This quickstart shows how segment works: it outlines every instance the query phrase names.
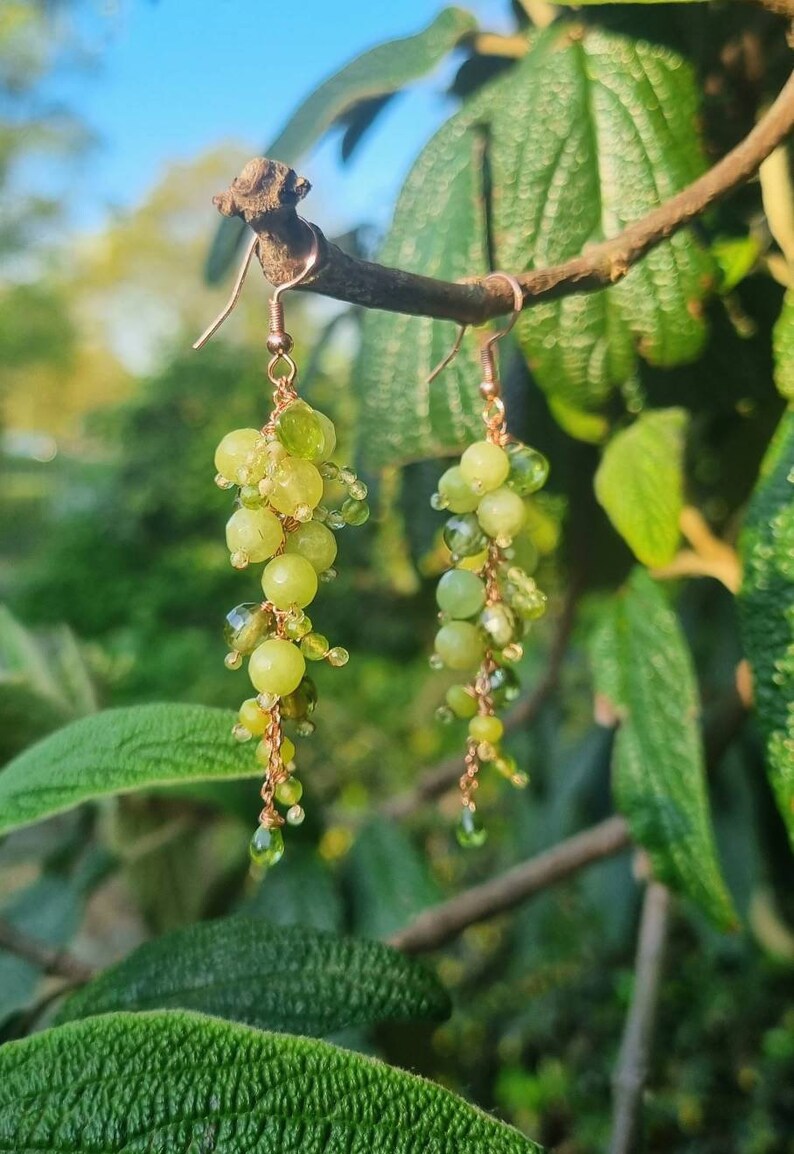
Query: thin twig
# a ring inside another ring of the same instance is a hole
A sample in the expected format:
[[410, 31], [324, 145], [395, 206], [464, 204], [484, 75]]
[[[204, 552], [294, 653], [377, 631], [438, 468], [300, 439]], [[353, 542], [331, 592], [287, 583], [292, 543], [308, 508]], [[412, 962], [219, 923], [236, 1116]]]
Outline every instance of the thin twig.
[[[774, 102], [745, 139], [700, 178], [616, 236], [587, 248], [581, 255], [559, 265], [515, 274], [524, 291], [524, 308], [541, 301], [604, 288], [620, 281], [643, 256], [752, 177], [770, 154], [794, 129], [794, 74]], [[354, 258], [330, 243], [316, 226], [322, 253], [316, 272], [301, 288], [364, 307], [457, 321], [461, 324], [478, 324], [513, 310], [513, 297], [509, 285], [499, 280], [452, 283], [421, 276]], [[213, 199], [222, 214], [242, 218], [259, 237], [258, 255], [265, 275], [275, 285], [288, 281], [305, 265], [310, 233], [297, 214], [297, 206], [310, 189], [310, 184], [281, 162], [259, 158], [251, 160], [226, 192]]]
[[448, 901], [424, 911], [405, 928], [391, 937], [390, 944], [408, 953], [417, 953], [436, 949], [452, 939], [469, 926], [510, 909], [534, 895], [592, 863], [615, 854], [629, 845], [628, 825], [623, 817], [613, 816], [591, 828], [566, 839], [531, 859], [484, 883], [466, 890]]
[[0, 919], [0, 949], [5, 950], [30, 963], [45, 974], [63, 977], [72, 982], [87, 982], [93, 975], [93, 969], [64, 950], [50, 947], [20, 931], [5, 919]]
[[666, 887], [652, 880], [646, 888], [639, 930], [633, 995], [625, 1026], [613, 1079], [613, 1118], [610, 1154], [630, 1154], [638, 1148], [636, 1142], [642, 1114], [642, 1097], [649, 1069], [669, 920], [670, 894]]
[[[574, 622], [578, 588], [571, 584], [558, 621], [545, 672], [531, 694], [516, 704], [504, 719], [505, 731], [510, 732], [533, 722], [558, 685]], [[456, 754], [445, 759], [423, 772], [410, 790], [386, 801], [379, 809], [382, 816], [394, 819], [403, 819], [422, 808], [424, 804], [436, 798], [457, 784], [463, 769], [463, 758]]]

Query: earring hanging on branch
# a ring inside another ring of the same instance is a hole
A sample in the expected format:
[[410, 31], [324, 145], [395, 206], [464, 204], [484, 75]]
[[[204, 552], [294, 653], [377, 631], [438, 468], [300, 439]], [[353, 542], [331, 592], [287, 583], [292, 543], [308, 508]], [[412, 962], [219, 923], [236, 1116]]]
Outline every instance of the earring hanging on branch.
[[[302, 784], [295, 775], [295, 745], [285, 729], [302, 738], [315, 730], [310, 717], [317, 703], [316, 685], [306, 673], [307, 662], [325, 661], [336, 668], [347, 663], [349, 654], [315, 630], [305, 610], [314, 599], [320, 582], [334, 579], [337, 548], [334, 530], [365, 523], [369, 516], [366, 485], [351, 471], [330, 461], [336, 445], [334, 422], [299, 398], [296, 390], [297, 366], [291, 355], [294, 339], [286, 332], [282, 293], [300, 284], [315, 267], [320, 250], [315, 228], [305, 222], [312, 233], [312, 248], [299, 276], [277, 288], [270, 301], [267, 376], [273, 389], [271, 417], [261, 429], [234, 429], [223, 438], [215, 451], [216, 482], [221, 489], [236, 490], [236, 507], [225, 528], [232, 567], [243, 571], [253, 564], [264, 563], [260, 581], [265, 600], [250, 600], [233, 608], [226, 617], [227, 668], [237, 671], [248, 657], [248, 674], [257, 695], [242, 702], [232, 736], [241, 742], [259, 738], [255, 753], [265, 772], [261, 792], [263, 807], [249, 849], [253, 863], [264, 868], [277, 863], [284, 853], [283, 822], [298, 826], [303, 821]], [[252, 239], [227, 306], [193, 345], [198, 350], [211, 338], [235, 306], [259, 239]], [[326, 482], [340, 482], [348, 494], [338, 510], [324, 505]]]
[[[489, 764], [516, 786], [526, 785], [527, 777], [518, 771], [515, 761], [500, 749], [504, 726], [496, 711], [519, 694], [518, 678], [512, 666], [524, 655], [521, 641], [531, 622], [544, 614], [547, 599], [521, 563], [520, 546], [527, 515], [524, 499], [536, 492], [546, 483], [549, 467], [545, 456], [508, 435], [495, 350], [496, 342], [511, 330], [524, 303], [521, 287], [513, 277], [497, 271], [484, 279], [500, 278], [508, 282], [514, 294], [515, 311], [505, 328], [482, 339], [481, 350], [484, 438], [465, 449], [460, 462], [443, 473], [431, 505], [452, 513], [442, 533], [454, 566], [441, 576], [436, 593], [440, 620], [431, 666], [473, 674], [471, 682], [451, 686], [439, 715], [444, 720], [468, 720], [465, 770], [459, 781], [462, 809], [458, 839], [463, 846], [480, 846], [488, 835], [475, 817], [478, 776], [483, 764]], [[462, 328], [452, 351], [431, 375], [430, 381], [456, 356], [465, 332]]]

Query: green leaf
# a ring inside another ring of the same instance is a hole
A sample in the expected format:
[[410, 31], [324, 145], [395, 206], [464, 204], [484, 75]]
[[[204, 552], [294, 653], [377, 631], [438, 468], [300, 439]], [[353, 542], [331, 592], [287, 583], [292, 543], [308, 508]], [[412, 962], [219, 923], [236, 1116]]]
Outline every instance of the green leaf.
[[229, 737], [234, 715], [226, 711], [182, 704], [158, 704], [110, 710], [78, 720], [38, 742], [9, 763], [0, 775], [0, 836], [98, 797], [187, 781], [258, 776], [261, 772], [250, 749], [235, 742]]
[[360, 832], [349, 858], [355, 931], [367, 937], [386, 939], [423, 910], [439, 901], [442, 895], [430, 874], [426, 857], [418, 851], [402, 830], [394, 823], [379, 818], [367, 824]]
[[765, 740], [768, 773], [778, 804], [794, 846], [794, 412], [789, 411], [784, 416], [762, 465], [760, 478], [750, 502], [740, 543], [745, 576], [739, 596], [740, 619], [745, 649], [753, 671], [755, 704], [759, 725]]
[[515, 1130], [485, 1115], [448, 1091], [416, 1077], [322, 1042], [265, 1033], [193, 1014], [155, 1013], [142, 1015], [119, 1014], [70, 1024], [9, 1045], [0, 1049], [0, 1148], [20, 1154], [57, 1150], [64, 1154], [153, 1154], [198, 1154], [199, 1150], [232, 1154], [311, 1154], [322, 1150], [341, 1154], [531, 1154], [539, 1148]]
[[240, 907], [239, 912], [252, 917], [260, 917], [278, 926], [299, 925], [317, 930], [340, 931], [345, 920], [341, 899], [334, 875], [328, 866], [312, 847], [304, 844], [290, 845], [288, 869], [269, 871], [258, 887]]
[[[613, 236], [696, 178], [705, 166], [697, 138], [697, 91], [691, 68], [675, 50], [595, 27], [559, 22], [534, 38], [530, 52], [505, 74], [483, 88], [433, 137], [407, 178], [379, 260], [409, 271], [452, 280], [485, 274], [491, 246], [498, 267], [521, 271], [546, 267], [578, 255], [589, 245]], [[532, 372], [551, 400], [563, 402], [563, 413], [594, 411], [636, 372], [638, 354], [657, 365], [670, 366], [698, 357], [707, 333], [701, 304], [716, 276], [715, 260], [686, 230], [654, 249], [620, 282], [605, 291], [536, 304], [522, 313], [517, 331]], [[426, 376], [453, 343], [452, 325], [372, 311], [366, 318], [358, 373], [363, 408], [361, 443], [371, 463], [381, 465], [455, 452], [477, 432], [479, 367], [470, 338], [459, 358], [429, 387]]]
[[679, 540], [679, 521], [684, 499], [684, 452], [687, 415], [684, 409], [672, 408], [642, 413], [632, 425], [616, 434], [606, 447], [594, 480], [596, 496], [615, 527], [641, 562], [649, 566], [661, 566], [670, 562], [675, 554]]
[[[360, 444], [367, 460], [376, 466], [446, 455], [472, 438], [480, 423], [477, 385], [479, 376], [475, 344], [467, 339], [455, 361], [429, 386], [426, 379], [452, 346], [456, 331], [451, 323], [369, 310], [363, 320], [361, 358], [354, 378], [359, 385], [361, 405]], [[477, 100], [445, 124], [427, 146], [409, 174], [398, 201], [392, 227], [378, 258], [382, 263], [447, 280], [486, 274], [488, 267], [485, 215], [484, 171], [485, 139], [480, 124], [488, 103]]]
[[756, 237], [750, 235], [742, 237], [727, 237], [717, 238], [711, 245], [711, 252], [717, 264], [719, 272], [719, 290], [722, 296], [731, 293], [755, 268], [761, 253], [761, 245]]
[[628, 820], [634, 840], [648, 851], [656, 878], [692, 899], [717, 924], [726, 929], [736, 923], [732, 904], [720, 874], [710, 817], [701, 738], [698, 725], [699, 699], [690, 656], [677, 621], [660, 590], [644, 570], [635, 569], [624, 593], [618, 597], [592, 645], [596, 689], [610, 699], [621, 717], [613, 759], [613, 788], [618, 808]]
[[[267, 1029], [300, 1035], [321, 1036], [352, 1026], [388, 1021], [443, 1020], [450, 1012], [449, 997], [429, 970], [381, 943], [344, 938], [302, 927], [275, 926], [257, 918], [233, 917], [187, 927], [142, 945], [122, 962], [105, 972], [69, 998], [59, 1014], [58, 1022], [121, 1010], [181, 1009], [197, 1011]], [[283, 972], [285, 985], [272, 977]]]
[[[371, 113], [375, 103], [392, 94], [429, 73], [465, 38], [476, 30], [477, 22], [473, 15], [458, 7], [449, 7], [442, 10], [429, 26], [416, 35], [383, 43], [359, 56], [325, 81], [299, 106], [276, 138], [264, 149], [264, 155], [292, 166], [333, 126], [350, 120], [363, 104], [365, 113]], [[207, 261], [206, 276], [209, 283], [216, 283], [225, 274], [237, 251], [245, 226], [241, 220], [226, 218], [218, 226]]]
[[[549, 28], [509, 76], [491, 124], [493, 182], [500, 195], [494, 199], [494, 233], [500, 267], [523, 271], [554, 265], [580, 254], [587, 246], [615, 235], [683, 188], [701, 173], [705, 165], [697, 137], [697, 89], [692, 68], [673, 49], [594, 27], [564, 24]], [[670, 365], [696, 358], [705, 343], [706, 327], [699, 307], [716, 269], [712, 259], [687, 230], [654, 249], [619, 282], [608, 290], [546, 302], [524, 311], [517, 329], [532, 371], [546, 392], [580, 408], [595, 408], [634, 373], [638, 352], [653, 364]]]
[[773, 330], [773, 344], [775, 368], [775, 383], [780, 393], [789, 401], [794, 401], [794, 290], [788, 290], [785, 295], [781, 312]]

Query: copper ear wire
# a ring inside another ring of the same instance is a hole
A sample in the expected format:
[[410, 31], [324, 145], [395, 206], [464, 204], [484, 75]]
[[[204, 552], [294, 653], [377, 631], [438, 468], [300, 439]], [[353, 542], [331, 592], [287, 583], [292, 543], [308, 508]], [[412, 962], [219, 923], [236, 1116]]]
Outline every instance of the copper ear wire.
[[[481, 342], [480, 355], [483, 371], [484, 380], [493, 388], [496, 378], [496, 367], [493, 346], [512, 330], [523, 307], [523, 291], [519, 282], [511, 275], [497, 270], [482, 278], [482, 284], [494, 278], [501, 278], [508, 283], [513, 293], [514, 307], [510, 320], [504, 328], [485, 337]], [[426, 383], [432, 383], [448, 365], [452, 363], [460, 349], [469, 325], [461, 325], [452, 348], [433, 370], [428, 377]]]
[[[292, 279], [276, 287], [270, 301], [270, 332], [267, 346], [278, 338], [288, 339], [284, 329], [284, 317], [281, 297], [283, 293], [300, 285], [305, 280], [315, 267], [319, 258], [320, 249], [319, 234], [312, 224], [299, 217], [300, 221], [310, 230], [312, 237], [312, 247], [303, 269]], [[222, 310], [193, 344], [193, 349], [197, 350], [203, 347], [219, 329], [237, 305], [253, 257], [258, 248], [259, 238], [255, 235], [251, 240], [246, 250], [228, 301]]]

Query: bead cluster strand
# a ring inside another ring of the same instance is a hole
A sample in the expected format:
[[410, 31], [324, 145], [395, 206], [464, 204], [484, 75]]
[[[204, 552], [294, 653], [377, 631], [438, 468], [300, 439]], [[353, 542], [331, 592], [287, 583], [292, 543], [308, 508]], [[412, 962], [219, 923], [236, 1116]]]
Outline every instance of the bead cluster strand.
[[443, 534], [453, 565], [440, 579], [437, 592], [441, 626], [436, 636], [432, 666], [463, 672], [478, 669], [468, 684], [451, 686], [439, 714], [443, 720], [466, 719], [468, 727], [464, 772], [459, 781], [462, 807], [458, 839], [463, 846], [482, 846], [487, 833], [475, 818], [479, 771], [486, 762], [519, 788], [528, 780], [499, 746], [505, 728], [496, 711], [502, 704], [514, 700], [520, 689], [512, 665], [524, 655], [521, 641], [530, 623], [545, 613], [546, 597], [519, 561], [519, 554], [527, 552], [525, 499], [539, 490], [548, 478], [548, 463], [541, 453], [509, 437], [490, 338], [481, 349], [483, 378], [480, 389], [484, 404], [485, 439], [466, 448], [459, 463], [442, 474], [432, 505], [452, 512]]
[[[334, 422], [299, 398], [295, 386], [297, 368], [290, 354], [294, 343], [285, 329], [281, 301], [274, 298], [270, 306], [268, 377], [273, 387], [273, 409], [263, 429], [236, 429], [225, 436], [215, 452], [216, 482], [223, 490], [237, 488], [237, 506], [225, 529], [232, 567], [243, 571], [252, 563], [265, 563], [261, 578], [264, 600], [237, 605], [227, 616], [225, 634], [229, 650], [225, 659], [227, 668], [239, 669], [247, 656], [249, 677], [258, 694], [242, 703], [232, 735], [240, 742], [258, 738], [256, 756], [264, 771], [261, 793], [263, 808], [249, 848], [252, 861], [261, 868], [275, 865], [284, 854], [283, 824], [299, 825], [303, 821], [302, 784], [295, 775], [295, 745], [284, 729], [290, 724], [298, 737], [311, 734], [318, 691], [306, 671], [307, 662], [325, 661], [336, 668], [347, 663], [349, 654], [315, 630], [305, 610], [314, 599], [320, 582], [334, 579], [337, 548], [334, 530], [365, 523], [369, 516], [366, 487], [350, 469], [341, 469], [330, 460], [336, 446]], [[323, 504], [325, 481], [340, 481], [348, 493], [338, 511]]]

